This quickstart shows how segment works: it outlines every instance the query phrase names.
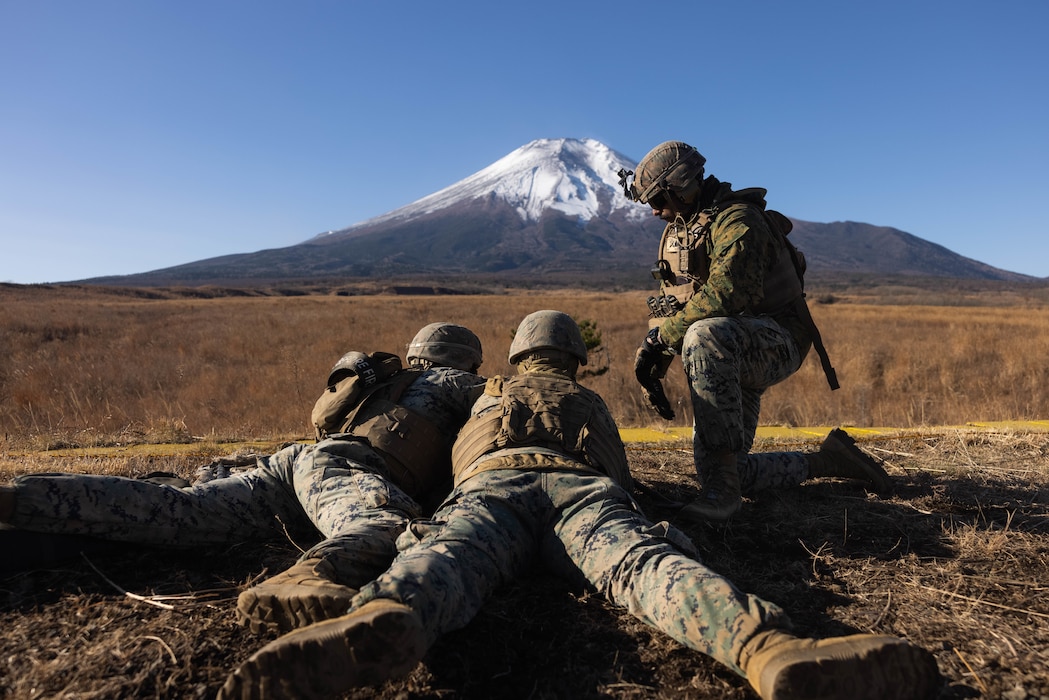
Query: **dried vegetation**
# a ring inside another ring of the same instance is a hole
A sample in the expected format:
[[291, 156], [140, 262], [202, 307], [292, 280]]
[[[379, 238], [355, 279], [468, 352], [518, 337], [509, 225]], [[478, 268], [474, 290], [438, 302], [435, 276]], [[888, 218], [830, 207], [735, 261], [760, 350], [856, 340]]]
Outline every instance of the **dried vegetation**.
[[[830, 394], [812, 357], [798, 376], [768, 392], [766, 423], [905, 427], [908, 433], [860, 442], [885, 461], [900, 487], [893, 497], [881, 500], [852, 483], [826, 480], [756, 496], [727, 527], [686, 528], [708, 563], [740, 585], [786, 608], [800, 631], [817, 637], [869, 630], [906, 636], [934, 651], [946, 681], [939, 698], [1049, 699], [1049, 434], [925, 427], [929, 425], [1049, 417], [1045, 359], [1049, 354], [1049, 312], [1041, 300], [996, 305], [992, 294], [971, 307], [896, 306], [835, 291], [813, 306], [845, 388]], [[0, 481], [26, 472], [77, 471], [138, 476], [160, 468], [190, 476], [196, 467], [235, 448], [224, 440], [256, 440], [239, 447], [262, 452], [309, 433], [305, 416], [332, 362], [347, 349], [401, 349], [418, 327], [433, 320], [454, 320], [479, 330], [486, 347], [486, 373], [501, 372], [514, 323], [529, 310], [555, 307], [596, 323], [606, 345], [585, 382], [602, 393], [624, 427], [653, 423], [629, 377], [629, 362], [645, 326], [637, 311], [644, 294], [559, 292], [387, 297], [328, 290], [272, 295], [207, 291], [32, 289], [0, 286]], [[60, 566], [0, 574], [0, 693], [9, 698], [212, 698], [228, 672], [267, 640], [235, 625], [237, 592], [290, 564], [306, 542], [253, 542], [215, 551], [172, 552], [89, 542]], [[602, 601], [538, 572], [493, 598], [469, 626], [442, 639], [409, 678], [353, 693], [352, 698], [754, 698], [740, 678]], [[687, 444], [663, 443], [630, 446], [629, 457], [636, 476], [653, 490], [638, 496], [649, 515], [674, 522], [675, 512], [664, 499], [684, 501], [697, 493]], [[682, 422], [689, 419], [679, 377], [667, 382]], [[814, 448], [768, 439], [754, 449]]]
[[[646, 330], [644, 292], [525, 291], [442, 295], [351, 295], [343, 288], [282, 295], [198, 289], [166, 290], [0, 286], [0, 435], [10, 448], [301, 437], [311, 435], [308, 412], [334, 361], [348, 350], [402, 351], [419, 327], [441, 319], [473, 327], [484, 343], [486, 375], [509, 372], [505, 358], [517, 323], [530, 311], [552, 307], [593, 323], [603, 343], [591, 360], [585, 382], [604, 397], [621, 426], [642, 426], [660, 421], [642, 400], [631, 371], [634, 352]], [[836, 425], [913, 427], [1049, 417], [1049, 303], [986, 291], [969, 306], [905, 306], [838, 291], [834, 294], [812, 293], [813, 307], [843, 387], [830, 393], [813, 352], [796, 375], [767, 392], [761, 418], [770, 425]], [[691, 409], [679, 361], [674, 363], [665, 384], [681, 425], [691, 422]]]
[[[882, 458], [899, 485], [895, 496], [882, 500], [850, 482], [821, 479], [791, 490], [759, 493], [727, 527], [684, 528], [699, 546], [705, 561], [741, 586], [785, 607], [799, 631], [818, 637], [866, 630], [902, 635], [933, 650], [946, 680], [939, 699], [994, 698], [1021, 700], [1049, 695], [1049, 434], [950, 430], [862, 441], [860, 445]], [[248, 543], [219, 551], [185, 553], [95, 544], [57, 568], [0, 575], [0, 684], [11, 698], [212, 698], [229, 671], [269, 639], [235, 625], [235, 597], [245, 586], [290, 564], [299, 551], [291, 542]], [[754, 698], [741, 678], [591, 595], [567, 589], [562, 582], [540, 572], [499, 593], [467, 628], [445, 637], [409, 678], [347, 696], [388, 700], [416, 698]], [[662, 499], [681, 501], [696, 495], [690, 457], [685, 444], [631, 445], [629, 455], [634, 474], [653, 491], [638, 496], [649, 515], [674, 522], [675, 512]], [[73, 469], [140, 476], [163, 465], [187, 476], [211, 455], [200, 453], [185, 456], [36, 459], [9, 456], [0, 477], [66, 465]], [[758, 449], [813, 447], [765, 440]]]

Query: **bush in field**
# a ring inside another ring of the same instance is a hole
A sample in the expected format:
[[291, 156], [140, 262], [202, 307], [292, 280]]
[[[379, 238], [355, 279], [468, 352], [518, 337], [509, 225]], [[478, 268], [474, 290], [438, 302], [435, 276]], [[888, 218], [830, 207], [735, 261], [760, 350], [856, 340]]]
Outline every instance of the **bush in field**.
[[597, 323], [589, 319], [584, 319], [578, 323], [584, 343], [588, 351], [596, 349], [601, 345], [602, 340], [600, 331], [597, 327]]

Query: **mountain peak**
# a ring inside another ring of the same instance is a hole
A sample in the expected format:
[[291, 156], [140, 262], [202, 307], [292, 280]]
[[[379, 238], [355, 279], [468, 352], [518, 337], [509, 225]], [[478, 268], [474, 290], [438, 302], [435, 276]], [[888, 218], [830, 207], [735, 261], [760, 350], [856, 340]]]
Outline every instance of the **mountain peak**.
[[[620, 168], [635, 170], [637, 163], [594, 139], [561, 138], [532, 140], [471, 176], [387, 214], [286, 247], [221, 257], [122, 278], [121, 283], [163, 284], [243, 279], [286, 279], [432, 276], [446, 274], [546, 277], [575, 284], [587, 278], [599, 284], [645, 284], [648, 263], [655, 255], [663, 223], [651, 215], [651, 210], [628, 200], [621, 192], [617, 173]], [[848, 222], [821, 224], [796, 220], [791, 239], [807, 256], [809, 273], [892, 274], [980, 279], [1021, 280], [1024, 276], [995, 269], [895, 229]]]
[[585, 223], [596, 217], [605, 218], [618, 210], [628, 220], [640, 221], [651, 216], [648, 212], [622, 196], [617, 173], [620, 168], [635, 169], [635, 162], [594, 139], [559, 138], [534, 140], [520, 147], [478, 172], [445, 188], [398, 209], [338, 231], [322, 234], [316, 239], [352, 234], [355, 229], [419, 217], [480, 199], [497, 200], [509, 205], [525, 223], [539, 221], [550, 209]]

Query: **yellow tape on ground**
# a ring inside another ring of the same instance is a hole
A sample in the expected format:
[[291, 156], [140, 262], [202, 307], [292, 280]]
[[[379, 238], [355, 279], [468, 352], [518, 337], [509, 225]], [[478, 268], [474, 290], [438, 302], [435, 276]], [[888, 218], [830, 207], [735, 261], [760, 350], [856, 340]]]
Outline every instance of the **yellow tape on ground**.
[[[929, 435], [957, 431], [1016, 432], [1049, 432], [1049, 420], [1026, 421], [973, 422], [954, 426], [925, 426], [913, 428], [869, 427], [862, 428], [847, 425], [835, 426], [800, 427], [760, 426], [757, 430], [757, 438], [782, 439], [819, 440], [826, 436], [834, 427], [842, 427], [854, 438], [893, 437], [915, 434]], [[690, 440], [692, 435], [692, 426], [661, 429], [655, 428], [624, 428], [620, 430], [621, 439], [628, 443], [636, 443]]]
[[[835, 426], [796, 427], [760, 426], [757, 430], [757, 438], [792, 440], [800, 442], [819, 442], [835, 427], [842, 427], [856, 440], [865, 440], [913, 435], [935, 435], [955, 431], [1011, 432], [1049, 432], [1049, 420], [1025, 421], [973, 422], [955, 426], [926, 426], [910, 428]], [[258, 441], [249, 443], [212, 443], [202, 442], [182, 444], [143, 444], [105, 447], [76, 447], [48, 450], [8, 451], [0, 450], [0, 462], [5, 458], [23, 457], [33, 454], [55, 457], [76, 456], [168, 456], [201, 452], [231, 454], [235, 452], [251, 451], [266, 454], [276, 451], [284, 441]], [[619, 432], [624, 443], [653, 443], [691, 440], [692, 426], [673, 426], [665, 428], [622, 428]], [[312, 442], [306, 438], [290, 438], [302, 442]]]

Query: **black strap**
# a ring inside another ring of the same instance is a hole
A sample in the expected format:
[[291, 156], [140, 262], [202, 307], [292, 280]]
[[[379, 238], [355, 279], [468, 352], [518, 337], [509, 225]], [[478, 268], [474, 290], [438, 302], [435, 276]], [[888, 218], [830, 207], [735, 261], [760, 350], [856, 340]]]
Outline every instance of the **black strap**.
[[831, 363], [818, 329], [812, 317], [803, 294], [796, 302], [797, 313], [808, 329], [812, 337], [813, 346], [818, 355], [831, 390], [836, 390], [840, 388], [836, 373]]
[[[803, 291], [801, 296], [795, 301], [795, 307], [799, 317], [806, 326], [810, 333], [814, 347], [820, 359], [821, 364], [831, 390], [836, 390], [840, 388], [836, 373], [832, 365], [818, 329], [812, 317]], [[790, 256], [796, 272], [804, 290], [804, 267], [799, 257], [797, 249], [787, 238], [790, 228], [785, 233], [773, 222], [768, 210], [766, 210], [766, 216], [770, 219], [769, 223], [773, 231], [779, 233], [780, 241], [786, 248]], [[791, 221], [777, 212], [775, 213], [793, 227]]]

